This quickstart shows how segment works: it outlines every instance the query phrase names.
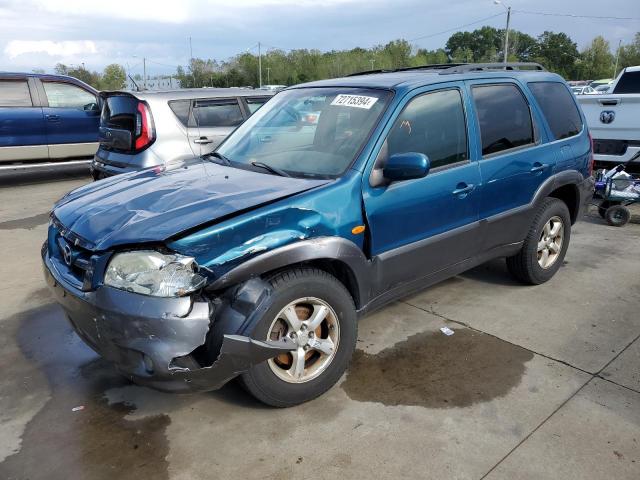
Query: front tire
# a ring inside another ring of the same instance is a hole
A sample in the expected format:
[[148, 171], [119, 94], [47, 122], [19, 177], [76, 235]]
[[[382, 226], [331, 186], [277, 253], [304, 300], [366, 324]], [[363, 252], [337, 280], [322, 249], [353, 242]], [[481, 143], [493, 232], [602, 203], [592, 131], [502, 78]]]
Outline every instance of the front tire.
[[297, 344], [296, 350], [253, 366], [239, 378], [245, 389], [263, 403], [277, 407], [290, 407], [313, 399], [325, 392], [337, 382], [348, 366], [355, 348], [357, 337], [356, 311], [352, 297], [342, 283], [325, 271], [313, 268], [294, 268], [277, 274], [269, 279], [273, 289], [271, 304], [250, 335], [255, 339], [276, 340], [286, 335]]
[[523, 283], [534, 285], [544, 283], [553, 277], [562, 264], [569, 244], [571, 231], [571, 222], [569, 212], [565, 203], [555, 198], [546, 198], [542, 203], [534, 219], [520, 251], [515, 255], [506, 259], [508, 269], [515, 278]]

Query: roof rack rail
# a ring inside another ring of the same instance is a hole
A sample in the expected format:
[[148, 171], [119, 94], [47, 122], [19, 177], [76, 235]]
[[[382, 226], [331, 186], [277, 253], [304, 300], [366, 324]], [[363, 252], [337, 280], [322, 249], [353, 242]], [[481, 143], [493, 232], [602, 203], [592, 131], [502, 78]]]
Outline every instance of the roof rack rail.
[[439, 73], [444, 74], [452, 74], [478, 71], [497, 70], [506, 70], [510, 71], [517, 70], [542, 71], [547, 71], [544, 67], [538, 63], [532, 62], [508, 62], [504, 63], [472, 63], [456, 65]]
[[355, 76], [375, 74], [386, 73], [401, 72], [405, 71], [426, 70], [445, 70], [454, 67], [462, 66], [468, 64], [460, 63], [450, 63], [446, 64], [432, 64], [417, 66], [397, 68], [395, 69], [380, 69], [358, 72], [347, 75], [348, 77]]
[[346, 75], [350, 77], [355, 76], [388, 73], [409, 71], [432, 70], [436, 70], [440, 74], [454, 74], [478, 71], [499, 70], [506, 70], [510, 71], [519, 70], [542, 71], [547, 71], [544, 67], [538, 63], [532, 62], [508, 62], [506, 63], [461, 63], [433, 64], [392, 69], [380, 69], [358, 72]]

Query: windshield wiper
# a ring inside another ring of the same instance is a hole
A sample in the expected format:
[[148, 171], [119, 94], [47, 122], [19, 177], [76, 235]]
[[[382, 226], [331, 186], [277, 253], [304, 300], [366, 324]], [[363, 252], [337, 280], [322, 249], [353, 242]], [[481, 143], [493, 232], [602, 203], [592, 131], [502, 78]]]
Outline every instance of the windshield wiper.
[[227, 157], [216, 151], [215, 151], [205, 155], [217, 158], [221, 160], [222, 160], [223, 164], [227, 166], [231, 166], [231, 162]]
[[250, 163], [254, 166], [259, 167], [260, 167], [267, 170], [280, 176], [287, 177], [291, 177], [291, 175], [280, 169], [267, 164], [262, 162], [254, 161]]

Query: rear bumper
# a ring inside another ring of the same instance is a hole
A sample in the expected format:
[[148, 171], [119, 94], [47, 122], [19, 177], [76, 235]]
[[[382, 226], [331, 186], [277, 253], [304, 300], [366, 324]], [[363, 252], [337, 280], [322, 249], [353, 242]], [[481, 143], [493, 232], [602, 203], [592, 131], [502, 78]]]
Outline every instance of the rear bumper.
[[96, 179], [108, 177], [115, 175], [139, 171], [154, 166], [163, 164], [162, 160], [157, 157], [150, 147], [137, 154], [128, 154], [110, 151], [100, 148], [96, 153], [90, 167], [92, 176]]
[[594, 154], [594, 160], [599, 163], [610, 164], [608, 165], [614, 166], [620, 164], [625, 163], [631, 160], [631, 159], [640, 155], [640, 146], [633, 146], [629, 145], [626, 149], [625, 153], [621, 155]]
[[189, 297], [168, 298], [150, 297], [102, 286], [93, 291], [83, 292], [64, 280], [58, 269], [57, 263], [50, 258], [45, 244], [42, 250], [44, 276], [49, 287], [69, 318], [71, 325], [84, 342], [117, 367], [120, 372], [135, 382], [165, 391], [178, 392], [204, 391], [217, 389], [253, 365], [292, 349], [286, 342], [261, 342], [247, 337], [225, 332], [217, 359], [211, 365], [198, 368], [186, 368], [176, 365], [175, 360], [191, 353], [206, 342], [208, 333], [211, 327], [213, 314], [210, 302]]

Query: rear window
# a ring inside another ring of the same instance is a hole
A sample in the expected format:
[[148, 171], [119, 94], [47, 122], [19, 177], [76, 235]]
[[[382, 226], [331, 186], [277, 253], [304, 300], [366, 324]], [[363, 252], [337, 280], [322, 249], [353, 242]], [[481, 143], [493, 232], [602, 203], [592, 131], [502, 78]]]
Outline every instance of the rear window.
[[234, 127], [241, 124], [244, 119], [242, 115], [238, 101], [234, 100], [196, 100], [193, 107], [191, 117], [189, 123], [189, 127]]
[[518, 147], [534, 143], [533, 126], [529, 106], [519, 88], [511, 84], [474, 86], [472, 91], [480, 128], [482, 144], [482, 155], [485, 156]]
[[582, 129], [582, 121], [577, 107], [571, 94], [563, 84], [555, 82], [533, 82], [528, 85], [541, 109], [553, 134], [556, 139], [561, 139], [577, 135]]
[[136, 98], [126, 95], [109, 96], [104, 103], [101, 118], [101, 127], [126, 130], [132, 132], [134, 131], [138, 102]]
[[640, 93], [640, 71], [633, 72], [625, 72], [619, 80], [617, 84], [613, 93], [616, 94]]
[[27, 82], [26, 80], [0, 80], [0, 107], [32, 107], [32, 102]]

